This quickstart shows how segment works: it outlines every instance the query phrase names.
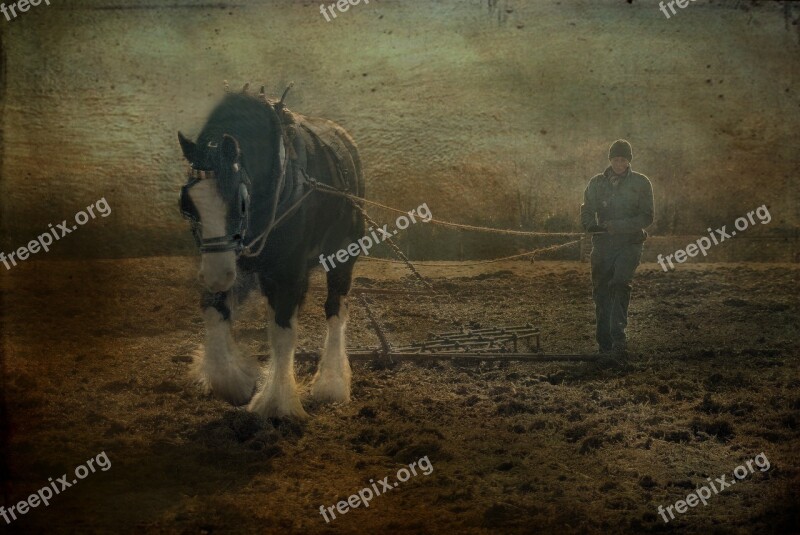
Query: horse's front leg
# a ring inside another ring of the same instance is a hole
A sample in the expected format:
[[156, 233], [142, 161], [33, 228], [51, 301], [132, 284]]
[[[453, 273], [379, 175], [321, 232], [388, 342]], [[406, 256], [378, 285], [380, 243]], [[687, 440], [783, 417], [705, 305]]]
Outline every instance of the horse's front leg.
[[[295, 350], [297, 342], [297, 315], [303, 292], [279, 291], [272, 288], [265, 291], [268, 301], [268, 325], [271, 354], [265, 381], [261, 389], [254, 397], [247, 410], [267, 417], [278, 418], [289, 417], [304, 419], [308, 417], [301, 403], [295, 378], [294, 365]], [[262, 281], [264, 288], [269, 286]]]
[[233, 291], [214, 293], [207, 292], [203, 295], [202, 304], [206, 330], [205, 344], [202, 353], [196, 356], [192, 372], [207, 392], [210, 391], [220, 398], [236, 406], [246, 404], [252, 397], [258, 374], [258, 368], [255, 362], [245, 360], [239, 353], [231, 332], [232, 325]]

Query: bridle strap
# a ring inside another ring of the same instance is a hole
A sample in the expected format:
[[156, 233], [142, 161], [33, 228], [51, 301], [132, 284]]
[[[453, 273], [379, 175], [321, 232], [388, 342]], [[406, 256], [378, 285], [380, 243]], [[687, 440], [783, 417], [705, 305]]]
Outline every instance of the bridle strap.
[[203, 253], [224, 252], [237, 249], [240, 247], [240, 240], [237, 240], [237, 235], [225, 235], [227, 236], [213, 237], [215, 238], [202, 239], [202, 243], [199, 248], [200, 252]]

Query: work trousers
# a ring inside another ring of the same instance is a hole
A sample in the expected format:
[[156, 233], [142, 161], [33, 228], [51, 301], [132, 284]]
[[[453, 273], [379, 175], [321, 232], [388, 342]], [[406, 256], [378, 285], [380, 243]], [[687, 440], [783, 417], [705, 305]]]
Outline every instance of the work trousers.
[[596, 339], [601, 351], [607, 351], [616, 346], [625, 347], [628, 310], [631, 293], [631, 283], [634, 273], [640, 262], [643, 246], [640, 242], [632, 244], [595, 244], [591, 254], [591, 274], [596, 315]]

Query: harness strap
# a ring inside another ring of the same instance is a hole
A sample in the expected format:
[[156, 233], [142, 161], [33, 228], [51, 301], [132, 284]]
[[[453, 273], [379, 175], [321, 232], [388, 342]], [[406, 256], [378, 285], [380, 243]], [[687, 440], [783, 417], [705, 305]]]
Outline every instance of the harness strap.
[[236, 240], [236, 235], [227, 235], [218, 237], [203, 239], [199, 249], [201, 253], [218, 252], [223, 252], [237, 249], [239, 246]]
[[[276, 217], [280, 196], [283, 191], [289, 157], [285, 147], [283, 126], [279, 118], [279, 123], [281, 131], [280, 138], [280, 156], [282, 156], [281, 169], [277, 185], [274, 191], [270, 220], [266, 226], [265, 230], [242, 249], [241, 256], [248, 257], [258, 256], [263, 249], [267, 238], [276, 225]], [[253, 252], [251, 248], [260, 240], [261, 242], [258, 247], [257, 251]]]
[[213, 170], [209, 170], [195, 169], [194, 167], [190, 167], [189, 174], [190, 178], [196, 181], [203, 180], [212, 180], [216, 178], [216, 174]]

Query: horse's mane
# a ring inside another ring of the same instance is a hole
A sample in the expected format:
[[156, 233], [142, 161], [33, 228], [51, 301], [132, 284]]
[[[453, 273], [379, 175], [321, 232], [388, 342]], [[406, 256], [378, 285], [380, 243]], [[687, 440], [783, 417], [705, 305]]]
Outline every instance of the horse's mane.
[[198, 138], [198, 145], [204, 152], [204, 156], [214, 149], [209, 147], [209, 143], [219, 145], [224, 134], [232, 136], [238, 141], [242, 152], [242, 162], [254, 181], [259, 182], [270, 176], [275, 162], [278, 132], [277, 117], [273, 108], [262, 99], [245, 93], [231, 93], [226, 95], [211, 113]]

